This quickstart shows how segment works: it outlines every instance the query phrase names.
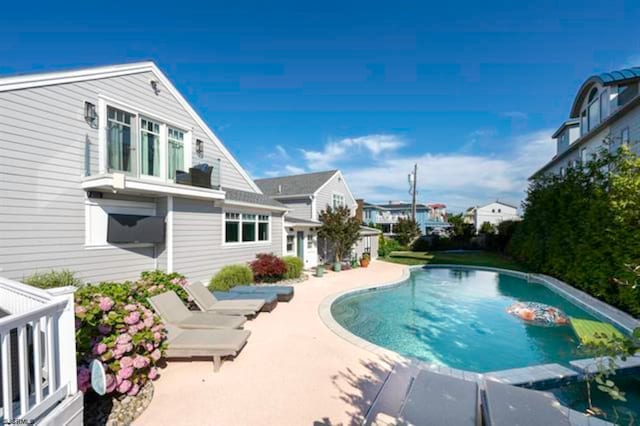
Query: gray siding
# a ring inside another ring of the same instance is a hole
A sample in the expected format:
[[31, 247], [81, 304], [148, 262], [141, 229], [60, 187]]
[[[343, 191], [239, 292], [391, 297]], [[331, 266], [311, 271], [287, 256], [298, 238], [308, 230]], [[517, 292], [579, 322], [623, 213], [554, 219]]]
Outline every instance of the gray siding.
[[[258, 253], [273, 253], [277, 255], [282, 255], [282, 232], [283, 228], [282, 215], [273, 213], [271, 220], [271, 243], [224, 245], [222, 240], [223, 236], [223, 210], [219, 207], [214, 207], [213, 202], [174, 198], [174, 270], [185, 275], [190, 279], [206, 282], [223, 266], [230, 264], [244, 263], [253, 260]], [[255, 210], [237, 209], [233, 207], [233, 211], [257, 213]]]
[[303, 219], [312, 219], [312, 203], [310, 198], [305, 198], [301, 199], [297, 199], [277, 200], [284, 204], [291, 209], [287, 216]]
[[349, 196], [349, 192], [343, 177], [339, 174], [332, 177], [330, 181], [320, 190], [316, 196], [316, 216], [312, 219], [317, 220], [317, 216], [320, 212], [325, 211], [327, 207], [332, 205], [332, 196], [334, 192], [340, 193], [344, 195], [346, 204], [353, 212], [355, 215], [355, 210], [357, 206], [356, 202]]
[[370, 251], [371, 259], [375, 259], [378, 257], [379, 237], [378, 235], [365, 235], [357, 242], [354, 248], [355, 253], [359, 260], [365, 252], [365, 238], [369, 237], [371, 242], [370, 247]]
[[[158, 255], [158, 266], [167, 265], [163, 250], [156, 254], [153, 247], [125, 249], [114, 247], [99, 249], [84, 249], [85, 231], [85, 193], [81, 188], [81, 180], [85, 173], [85, 157], [89, 157], [91, 173], [98, 173], [98, 132], [84, 122], [84, 102], [89, 101], [97, 105], [99, 94], [133, 105], [179, 125], [187, 125], [193, 127], [193, 148], [197, 138], [205, 142], [204, 161], [211, 162], [223, 154], [165, 87], [161, 87], [159, 95], [154, 94], [148, 82], [154, 75], [148, 72], [131, 75], [0, 93], [0, 275], [15, 279], [20, 279], [36, 271], [64, 268], [74, 269], [85, 281], [134, 279], [140, 271], [153, 268]], [[222, 184], [228, 187], [251, 191], [250, 185], [227, 158], [222, 158]], [[194, 158], [194, 164], [204, 160]]]

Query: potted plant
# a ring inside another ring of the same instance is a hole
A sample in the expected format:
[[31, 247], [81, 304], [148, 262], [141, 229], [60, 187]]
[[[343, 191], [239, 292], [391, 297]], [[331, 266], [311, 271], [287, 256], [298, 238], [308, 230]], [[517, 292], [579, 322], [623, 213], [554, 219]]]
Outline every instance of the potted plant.
[[364, 253], [361, 258], [360, 263], [361, 266], [367, 268], [370, 262], [370, 256], [368, 253]]
[[340, 272], [342, 269], [342, 263], [339, 261], [337, 261], [333, 263], [333, 271], [336, 272]]
[[316, 267], [316, 277], [323, 277], [325, 270], [324, 265], [320, 264]]

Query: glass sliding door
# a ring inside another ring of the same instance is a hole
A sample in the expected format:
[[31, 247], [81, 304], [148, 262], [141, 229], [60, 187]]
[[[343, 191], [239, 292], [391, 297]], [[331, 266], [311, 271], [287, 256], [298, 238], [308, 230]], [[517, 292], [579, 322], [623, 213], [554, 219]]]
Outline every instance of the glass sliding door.
[[140, 148], [141, 174], [149, 176], [160, 176], [160, 124], [145, 118], [141, 118], [140, 123]]
[[184, 132], [175, 128], [169, 127], [168, 130], [168, 178], [174, 180], [175, 180], [176, 170], [184, 171]]
[[107, 111], [107, 145], [108, 169], [132, 174], [136, 174], [136, 164], [135, 145], [132, 137], [133, 131], [134, 115], [108, 106]]

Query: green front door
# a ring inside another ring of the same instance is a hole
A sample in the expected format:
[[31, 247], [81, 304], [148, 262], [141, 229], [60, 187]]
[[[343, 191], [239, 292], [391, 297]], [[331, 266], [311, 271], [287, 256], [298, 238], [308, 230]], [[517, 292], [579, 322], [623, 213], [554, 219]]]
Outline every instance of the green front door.
[[304, 232], [302, 231], [298, 231], [297, 234], [297, 245], [296, 243], [297, 249], [297, 257], [302, 260], [304, 261]]

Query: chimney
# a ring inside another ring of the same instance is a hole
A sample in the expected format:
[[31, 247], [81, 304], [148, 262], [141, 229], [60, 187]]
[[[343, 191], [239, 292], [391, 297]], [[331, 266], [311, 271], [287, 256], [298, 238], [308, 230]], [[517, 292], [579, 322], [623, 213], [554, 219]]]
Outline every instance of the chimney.
[[356, 199], [357, 206], [356, 209], [355, 217], [362, 223], [364, 222], [363, 208], [364, 204], [364, 199]]

